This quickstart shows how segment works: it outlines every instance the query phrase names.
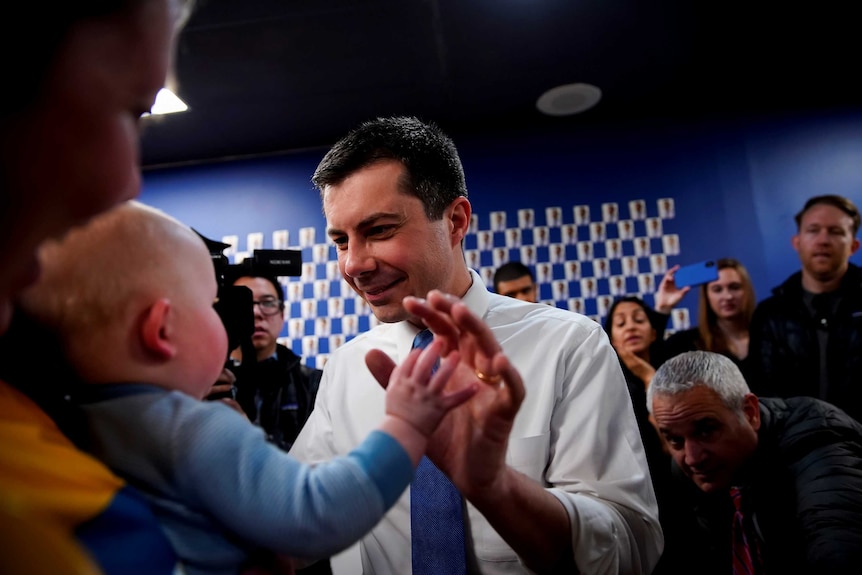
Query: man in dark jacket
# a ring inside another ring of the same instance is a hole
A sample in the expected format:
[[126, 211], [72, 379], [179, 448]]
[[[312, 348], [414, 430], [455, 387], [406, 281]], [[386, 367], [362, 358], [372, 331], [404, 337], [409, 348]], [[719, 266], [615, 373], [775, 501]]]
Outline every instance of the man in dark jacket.
[[275, 277], [264, 275], [244, 275], [234, 280], [232, 285], [248, 287], [253, 295], [254, 329], [252, 340], [256, 356], [253, 361], [243, 361], [239, 349], [231, 354], [234, 361], [233, 373], [236, 377], [237, 401], [250, 420], [264, 429], [271, 441], [285, 450], [289, 450], [312, 410], [322, 372], [303, 365], [300, 357], [276, 341], [283, 328], [284, 299], [282, 287]]
[[827, 195], [810, 198], [796, 217], [798, 231], [792, 242], [802, 264], [802, 269], [772, 291], [773, 295], [760, 303], [756, 309], [750, 327], [751, 390], [762, 396], [793, 397], [802, 395], [816, 397], [839, 407], [862, 422], [862, 270], [848, 261], [859, 248], [860, 242], [856, 236], [860, 227], [860, 215], [856, 205], [841, 196]]
[[736, 562], [746, 562], [752, 574], [802, 573], [857, 574], [862, 560], [862, 425], [834, 406], [813, 398], [759, 399], [750, 392], [740, 371], [730, 359], [717, 353], [697, 351], [684, 353], [667, 361], [657, 370], [648, 392], [648, 404], [669, 449], [679, 476], [685, 475], [688, 492], [680, 491], [679, 529], [673, 531], [688, 538], [685, 544], [674, 547], [686, 553], [690, 572], [728, 574]]

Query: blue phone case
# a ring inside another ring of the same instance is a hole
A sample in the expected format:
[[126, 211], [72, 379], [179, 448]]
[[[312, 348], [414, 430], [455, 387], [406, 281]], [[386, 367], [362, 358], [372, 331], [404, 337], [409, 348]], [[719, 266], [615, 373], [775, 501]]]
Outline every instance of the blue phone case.
[[718, 269], [715, 260], [708, 260], [680, 267], [674, 274], [674, 283], [679, 288], [690, 286], [694, 286], [718, 280]]

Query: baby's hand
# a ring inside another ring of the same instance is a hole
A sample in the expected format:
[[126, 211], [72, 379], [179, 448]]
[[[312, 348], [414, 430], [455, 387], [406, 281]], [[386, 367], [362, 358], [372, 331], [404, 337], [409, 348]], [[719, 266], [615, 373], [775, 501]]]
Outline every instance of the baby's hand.
[[[405, 421], [427, 438], [434, 432], [442, 419], [449, 411], [473, 397], [478, 389], [478, 383], [473, 383], [459, 389], [447, 392], [446, 387], [460, 360], [458, 351], [451, 352], [444, 360], [440, 361], [440, 354], [442, 343], [436, 339], [424, 349], [413, 349], [405, 360], [393, 370], [388, 383], [386, 397], [386, 414]], [[434, 366], [439, 361], [439, 366], [434, 372]]]

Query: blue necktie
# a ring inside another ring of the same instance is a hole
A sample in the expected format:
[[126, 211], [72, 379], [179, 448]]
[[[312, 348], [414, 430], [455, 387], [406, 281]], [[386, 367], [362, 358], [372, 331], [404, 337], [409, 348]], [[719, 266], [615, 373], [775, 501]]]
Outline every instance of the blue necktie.
[[[423, 457], [418, 466], [411, 487], [411, 503], [412, 565], [413, 575], [464, 575], [466, 571], [462, 498], [456, 487], [449, 480], [429, 459]], [[433, 339], [433, 334], [427, 329], [417, 334], [413, 342], [413, 347], [425, 348]]]

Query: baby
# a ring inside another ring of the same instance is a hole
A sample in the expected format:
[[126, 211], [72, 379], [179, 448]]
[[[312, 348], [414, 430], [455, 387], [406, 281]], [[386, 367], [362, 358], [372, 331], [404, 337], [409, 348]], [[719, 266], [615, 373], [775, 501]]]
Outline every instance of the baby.
[[415, 350], [392, 373], [386, 392], [386, 414], [379, 427], [354, 452], [313, 468], [301, 463], [266, 441], [264, 434], [240, 414], [221, 403], [200, 401], [220, 374], [227, 354], [227, 338], [222, 322], [213, 308], [217, 287], [212, 261], [203, 241], [190, 229], [159, 211], [131, 201], [42, 248], [43, 279], [22, 296], [21, 307], [60, 338], [66, 360], [85, 384], [73, 396], [86, 414], [88, 448], [149, 498], [187, 573], [237, 573], [250, 553], [263, 548], [285, 555], [310, 558], [325, 557], [346, 548], [373, 527], [407, 487], [430, 437], [445, 414], [474, 395], [476, 386], [445, 392], [445, 387], [460, 357], [452, 352], [433, 372], [441, 349], [436, 341], [423, 350]]

